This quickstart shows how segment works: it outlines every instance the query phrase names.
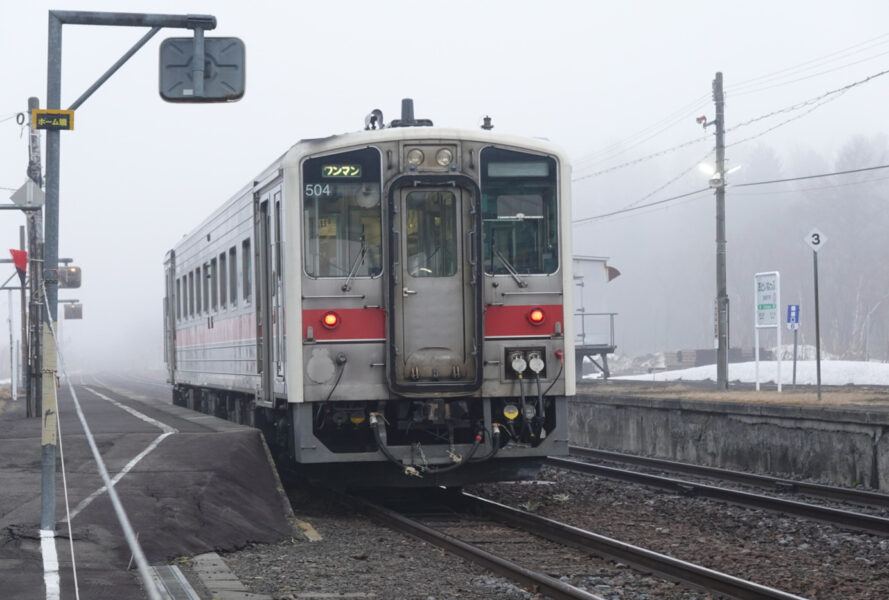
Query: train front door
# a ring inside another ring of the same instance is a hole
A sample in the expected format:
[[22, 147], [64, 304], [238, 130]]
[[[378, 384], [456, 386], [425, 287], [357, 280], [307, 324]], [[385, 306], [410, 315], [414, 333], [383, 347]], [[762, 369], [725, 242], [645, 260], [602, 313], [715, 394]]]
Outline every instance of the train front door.
[[441, 188], [403, 188], [395, 192], [393, 218], [397, 258], [392, 268], [393, 286], [390, 336], [394, 345], [394, 382], [396, 391], [427, 390], [431, 387], [459, 390], [475, 387], [478, 372], [477, 297], [478, 280], [472, 244], [475, 234], [474, 211], [470, 211], [472, 193], [455, 185]]

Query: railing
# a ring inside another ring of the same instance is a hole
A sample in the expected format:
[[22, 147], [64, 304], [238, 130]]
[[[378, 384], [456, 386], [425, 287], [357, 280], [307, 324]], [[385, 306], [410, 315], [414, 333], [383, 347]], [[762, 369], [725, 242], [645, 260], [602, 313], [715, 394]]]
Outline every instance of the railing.
[[614, 319], [618, 313], [605, 313], [575, 312], [575, 319], [576, 329], [575, 342], [577, 346], [615, 346]]

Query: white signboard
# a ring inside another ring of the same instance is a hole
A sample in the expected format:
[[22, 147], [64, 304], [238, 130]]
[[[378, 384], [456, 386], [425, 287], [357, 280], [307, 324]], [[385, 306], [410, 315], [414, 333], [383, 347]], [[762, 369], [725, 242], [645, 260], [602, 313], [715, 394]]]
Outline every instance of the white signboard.
[[769, 272], [755, 274], [755, 281], [756, 327], [776, 327], [779, 322], [779, 272]]
[[755, 373], [756, 391], [760, 390], [759, 367], [759, 337], [760, 329], [767, 328], [775, 328], [777, 336], [777, 375], [776, 379], [778, 392], [782, 392], [781, 371], [781, 328], [779, 324], [780, 296], [780, 275], [778, 271], [758, 273], [754, 275], [755, 321]]

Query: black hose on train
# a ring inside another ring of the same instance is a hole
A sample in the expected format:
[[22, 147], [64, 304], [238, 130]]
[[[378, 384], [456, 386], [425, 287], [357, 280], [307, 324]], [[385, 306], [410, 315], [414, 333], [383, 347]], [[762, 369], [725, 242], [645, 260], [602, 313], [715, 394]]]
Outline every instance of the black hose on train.
[[[407, 470], [414, 465], [405, 465], [396, 457], [390, 452], [386, 444], [382, 438], [382, 434], [380, 428], [384, 426], [382, 422], [382, 416], [377, 413], [370, 413], [370, 424], [378, 447], [385, 457], [391, 462], [407, 472]], [[459, 461], [447, 466], [439, 468], [425, 466], [421, 469], [425, 473], [438, 474], [453, 470], [471, 461], [483, 439], [483, 432], [481, 431], [476, 435], [471, 448], [467, 456]]]
[[496, 423], [493, 423], [492, 448], [486, 455], [475, 458], [467, 459], [473, 462], [482, 462], [493, 458], [498, 452], [500, 448], [500, 425]]

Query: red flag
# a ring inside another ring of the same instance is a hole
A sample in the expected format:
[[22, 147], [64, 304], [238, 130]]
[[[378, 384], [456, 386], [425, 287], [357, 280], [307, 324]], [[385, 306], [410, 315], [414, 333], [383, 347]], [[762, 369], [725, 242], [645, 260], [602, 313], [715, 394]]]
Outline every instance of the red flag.
[[23, 284], [24, 284], [28, 263], [28, 255], [27, 251], [21, 250], [10, 249], [12, 259], [21, 280]]

